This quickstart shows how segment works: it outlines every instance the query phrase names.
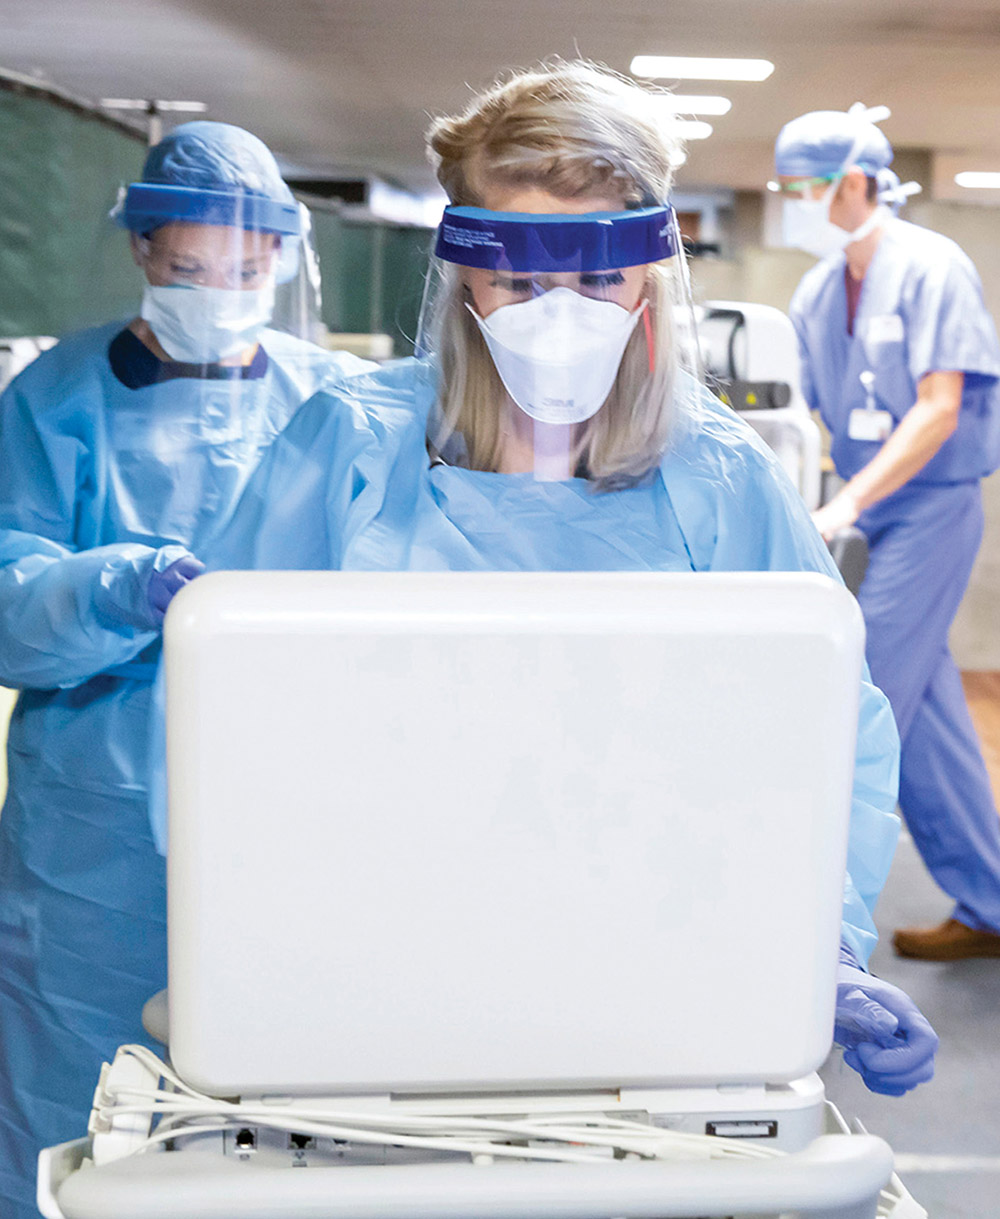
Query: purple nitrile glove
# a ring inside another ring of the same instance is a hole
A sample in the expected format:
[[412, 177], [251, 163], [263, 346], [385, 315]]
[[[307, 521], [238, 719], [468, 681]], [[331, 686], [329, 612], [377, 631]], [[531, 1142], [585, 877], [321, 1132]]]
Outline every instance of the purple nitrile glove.
[[869, 1090], [898, 1097], [932, 1077], [938, 1038], [932, 1027], [913, 1002], [901, 989], [864, 971], [846, 945], [842, 950], [838, 973], [834, 1040], [844, 1048], [844, 1062], [860, 1073]]
[[169, 604], [178, 591], [205, 570], [205, 564], [191, 555], [186, 555], [176, 560], [161, 572], [154, 572], [150, 577], [147, 588], [147, 598], [151, 609], [160, 616], [164, 615]]

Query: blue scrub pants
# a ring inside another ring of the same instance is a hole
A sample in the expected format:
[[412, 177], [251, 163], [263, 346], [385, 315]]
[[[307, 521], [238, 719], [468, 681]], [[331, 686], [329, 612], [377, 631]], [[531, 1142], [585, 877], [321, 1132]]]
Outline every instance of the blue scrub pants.
[[874, 681], [888, 696], [897, 721], [902, 745], [899, 804], [908, 828], [934, 880], [956, 901], [955, 918], [974, 929], [1000, 932], [1000, 820], [956, 665], [948, 649], [948, 631], [966, 588], [984, 528], [979, 481], [950, 484], [910, 484], [865, 512], [857, 523], [869, 540], [870, 563], [858, 596], [867, 626], [867, 655]]

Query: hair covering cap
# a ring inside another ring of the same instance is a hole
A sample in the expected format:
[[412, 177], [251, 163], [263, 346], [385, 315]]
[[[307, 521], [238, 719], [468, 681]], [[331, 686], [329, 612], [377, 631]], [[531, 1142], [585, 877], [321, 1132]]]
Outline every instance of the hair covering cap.
[[813, 111], [792, 120], [781, 129], [775, 145], [775, 168], [778, 175], [794, 177], [821, 177], [834, 176], [856, 165], [873, 177], [892, 162], [893, 151], [889, 141], [873, 120], [874, 115], [887, 116], [884, 107], [873, 111], [859, 105], [848, 111]]
[[262, 141], [243, 129], [228, 124], [201, 120], [178, 125], [148, 152], [142, 173], [142, 182], [130, 185], [116, 214], [120, 224], [134, 232], [145, 233], [172, 221], [223, 225], [268, 231], [291, 236], [300, 233], [299, 213], [293, 195], [283, 179], [274, 156]]

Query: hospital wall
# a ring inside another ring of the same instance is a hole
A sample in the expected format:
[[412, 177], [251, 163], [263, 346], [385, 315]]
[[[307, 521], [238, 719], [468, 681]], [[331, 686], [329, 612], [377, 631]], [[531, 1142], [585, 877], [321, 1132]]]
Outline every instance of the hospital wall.
[[[718, 299], [754, 301], [787, 310], [797, 283], [815, 260], [805, 253], [763, 245], [764, 204], [761, 192], [737, 192], [725, 227], [724, 256], [695, 258], [691, 269], [696, 300]], [[951, 631], [951, 647], [961, 669], [1000, 671], [1000, 472], [984, 482], [985, 534], [969, 586]], [[1000, 211], [995, 207], [917, 199], [905, 210], [906, 219], [949, 236], [961, 246], [975, 263], [982, 279], [986, 304], [1000, 324]]]

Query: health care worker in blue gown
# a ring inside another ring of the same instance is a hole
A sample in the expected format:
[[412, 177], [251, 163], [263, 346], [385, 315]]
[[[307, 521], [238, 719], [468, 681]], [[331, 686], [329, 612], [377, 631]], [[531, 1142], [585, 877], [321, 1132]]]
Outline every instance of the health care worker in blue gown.
[[[639, 86], [593, 66], [573, 62], [515, 76], [474, 100], [465, 114], [436, 122], [429, 139], [439, 179], [451, 200], [439, 232], [419, 342], [428, 354], [352, 380], [306, 404], [265, 457], [209, 562], [209, 567], [447, 570], [806, 570], [838, 575], [796, 492], [763, 442], [698, 382], [690, 337], [686, 271], [673, 212], [666, 204], [678, 145], [662, 131], [658, 99]], [[876, 934], [870, 914], [895, 848], [897, 736], [885, 697], [867, 681], [863, 682], [836, 1029], [848, 1060], [874, 1089], [898, 1095], [930, 1077], [937, 1037], [904, 993], [864, 971]]]
[[898, 930], [892, 943], [901, 955], [934, 960], [1000, 955], [1000, 821], [956, 666], [948, 649], [948, 631], [967, 584], [983, 530], [980, 481], [1000, 463], [1000, 348], [974, 266], [957, 245], [938, 234], [896, 218], [886, 200], [897, 203], [906, 190], [888, 167], [894, 153], [870, 112], [860, 105], [847, 112], [823, 111], [806, 114], [783, 127], [776, 144], [776, 166], [785, 201], [787, 239], [823, 258], [801, 281], [790, 308], [801, 346], [804, 394], [832, 433], [832, 456], [845, 485], [814, 517], [825, 537], [855, 523], [867, 536], [871, 561], [859, 597], [868, 631], [867, 654], [873, 678], [891, 699], [902, 742], [899, 806], [932, 877], [956, 901], [952, 916], [936, 927]]
[[9, 792], [0, 822], [0, 1211], [6, 1219], [34, 1216], [35, 1160], [39, 1147], [77, 1136], [86, 1123], [97, 1072], [119, 1043], [142, 1038], [139, 1016], [145, 1000], [165, 982], [164, 869], [150, 837], [146, 797], [147, 703], [164, 610], [174, 592], [196, 573], [262, 453], [296, 410], [318, 387], [372, 366], [268, 326], [284, 292], [299, 295], [305, 267], [301, 213], [266, 146], [243, 129], [198, 121], [177, 128], [149, 153], [141, 182], [128, 187], [119, 214], [145, 278], [140, 317], [70, 335], [21, 373], [0, 399], [0, 682], [22, 689], [10, 727]]

